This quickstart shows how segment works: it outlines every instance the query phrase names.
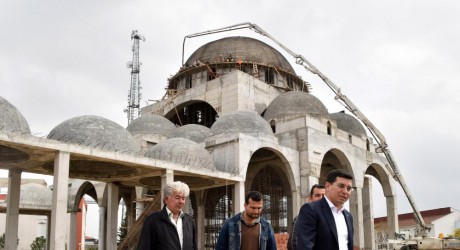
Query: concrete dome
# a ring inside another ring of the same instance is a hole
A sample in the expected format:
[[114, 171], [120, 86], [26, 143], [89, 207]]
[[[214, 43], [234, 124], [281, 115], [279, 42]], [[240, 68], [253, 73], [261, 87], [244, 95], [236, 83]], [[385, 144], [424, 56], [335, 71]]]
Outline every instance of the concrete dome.
[[20, 192], [20, 207], [30, 209], [40, 209], [51, 210], [52, 206], [52, 190], [43, 185], [36, 183], [29, 183], [27, 184], [21, 185]]
[[126, 129], [133, 135], [158, 135], [163, 136], [167, 138], [170, 136], [171, 131], [176, 128], [174, 124], [170, 121], [162, 116], [151, 114], [144, 114], [136, 119], [130, 123]]
[[137, 153], [139, 150], [132, 135], [120, 125], [103, 117], [89, 115], [87, 116], [82, 116], [69, 119], [63, 122], [54, 128], [47, 137], [48, 139], [52, 139], [67, 143], [93, 147], [100, 149], [113, 151], [132, 154]]
[[303, 116], [307, 114], [314, 115], [328, 115], [328, 112], [325, 106], [319, 99], [312, 95], [305, 92], [295, 91], [291, 91], [279, 95], [269, 104], [264, 114], [265, 120], [270, 121], [273, 119], [282, 119], [292, 117], [296, 117]]
[[330, 117], [335, 120], [336, 120], [338, 129], [345, 131], [351, 134], [359, 137], [363, 136], [367, 136], [366, 130], [362, 124], [353, 116], [345, 113], [342, 111], [343, 112], [339, 112], [330, 114]]
[[212, 125], [211, 130], [211, 134], [214, 135], [228, 133], [234, 133], [239, 132], [254, 135], [264, 134], [267, 135], [273, 135], [272, 129], [268, 123], [261, 116], [254, 112], [244, 111], [238, 111], [223, 116], [217, 119], [217, 121]]
[[29, 126], [24, 116], [20, 113], [18, 109], [5, 99], [0, 96], [0, 130], [9, 131], [19, 131], [27, 134], [31, 134]]
[[197, 143], [200, 143], [204, 141], [210, 134], [210, 129], [202, 125], [196, 124], [188, 124], [174, 129], [171, 133], [170, 139], [171, 138], [183, 138], [188, 139]]
[[147, 157], [186, 165], [194, 167], [203, 168], [214, 170], [215, 168], [213, 159], [211, 155], [207, 150], [196, 143], [190, 140], [182, 138], [172, 138], [161, 142], [154, 146], [148, 149], [145, 155]]
[[197, 59], [204, 63], [209, 62], [219, 62], [223, 57], [226, 58], [231, 54], [236, 60], [240, 59], [244, 62], [263, 64], [282, 69], [290, 73], [295, 73], [292, 67], [283, 55], [272, 47], [265, 43], [255, 39], [247, 37], [228, 37], [207, 43], [199, 48], [190, 56], [186, 62], [187, 65], [192, 65]]

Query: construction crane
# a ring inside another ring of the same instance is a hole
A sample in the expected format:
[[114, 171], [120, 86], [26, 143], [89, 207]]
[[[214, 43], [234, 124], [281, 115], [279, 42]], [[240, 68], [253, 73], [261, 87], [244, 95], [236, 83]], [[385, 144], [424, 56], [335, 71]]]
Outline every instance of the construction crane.
[[133, 40], [132, 50], [133, 52], [133, 59], [127, 63], [127, 67], [131, 69], [131, 82], [128, 97], [128, 107], [123, 111], [127, 113], [128, 123], [129, 124], [139, 116], [140, 112], [140, 104], [141, 96], [140, 89], [141, 89], [139, 77], [140, 69], [141, 64], [139, 60], [139, 55], [140, 41], [145, 41], [145, 38], [139, 34], [137, 30], [133, 30], [131, 34], [131, 40]]
[[[210, 30], [185, 36], [183, 41], [182, 62], [182, 66], [184, 63], [184, 54], [185, 42], [187, 38], [191, 38], [218, 33], [248, 28], [268, 38], [282, 48], [289, 54], [295, 58], [295, 62], [303, 67], [308, 71], [318, 76], [335, 94], [335, 99], [358, 118], [367, 128], [377, 143], [376, 153], [384, 153], [389, 165], [384, 165], [392, 176], [400, 184], [412, 208], [416, 222], [419, 228], [418, 236], [421, 236], [422, 240], [427, 237], [430, 228], [426, 226], [422, 216], [416, 205], [414, 200], [403, 177], [400, 172], [398, 167], [389, 148], [386, 140], [384, 136], [354, 104], [347, 96], [342, 93], [340, 88], [305, 58], [301, 55], [295, 53], [282, 44], [259, 26], [250, 22], [246, 22], [217, 29]], [[413, 245], [422, 245], [423, 241], [408, 242], [405, 246]], [[443, 249], [441, 248], [432, 248], [435, 249]]]

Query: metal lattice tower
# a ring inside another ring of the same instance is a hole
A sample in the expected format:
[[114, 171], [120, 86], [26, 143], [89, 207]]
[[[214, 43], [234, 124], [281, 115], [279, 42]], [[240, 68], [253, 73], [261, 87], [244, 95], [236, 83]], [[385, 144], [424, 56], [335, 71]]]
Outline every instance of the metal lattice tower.
[[140, 40], [145, 41], [145, 38], [139, 34], [137, 30], [132, 30], [131, 38], [133, 41], [132, 49], [133, 53], [133, 57], [132, 61], [129, 61], [127, 65], [128, 68], [131, 68], [131, 83], [129, 92], [128, 97], [128, 107], [124, 110], [127, 114], [128, 124], [138, 117], [140, 113], [140, 103], [141, 97], [140, 88], [141, 90], [139, 77], [140, 67], [141, 64], [139, 60], [139, 48]]

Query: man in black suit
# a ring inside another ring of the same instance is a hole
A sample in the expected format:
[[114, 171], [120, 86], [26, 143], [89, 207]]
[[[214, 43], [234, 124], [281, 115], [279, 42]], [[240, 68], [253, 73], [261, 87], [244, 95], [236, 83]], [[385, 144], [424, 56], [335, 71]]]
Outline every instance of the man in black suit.
[[348, 173], [342, 170], [333, 170], [327, 175], [326, 192], [324, 198], [318, 201], [304, 204], [300, 210], [298, 219], [295, 228], [297, 235], [297, 249], [308, 250], [312, 249], [323, 250], [353, 250], [353, 227], [352, 214], [343, 208], [344, 203], [348, 200], [350, 195], [353, 190], [352, 183], [353, 177]]

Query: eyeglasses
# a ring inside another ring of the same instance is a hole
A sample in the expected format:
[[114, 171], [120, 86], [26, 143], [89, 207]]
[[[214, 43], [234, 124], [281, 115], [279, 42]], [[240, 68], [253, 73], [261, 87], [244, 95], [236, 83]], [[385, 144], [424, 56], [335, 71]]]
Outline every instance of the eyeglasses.
[[345, 186], [344, 184], [340, 183], [336, 184], [336, 186], [340, 189], [345, 190], [350, 193], [355, 189], [355, 187], [349, 186]]

